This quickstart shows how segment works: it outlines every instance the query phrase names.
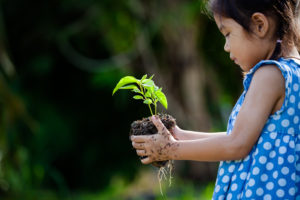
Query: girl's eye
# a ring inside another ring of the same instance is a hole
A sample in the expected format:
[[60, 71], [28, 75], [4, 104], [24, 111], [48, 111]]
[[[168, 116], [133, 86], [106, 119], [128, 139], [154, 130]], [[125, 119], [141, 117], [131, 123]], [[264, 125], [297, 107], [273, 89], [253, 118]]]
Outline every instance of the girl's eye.
[[227, 37], [231, 34], [229, 32], [225, 34], [225, 37]]

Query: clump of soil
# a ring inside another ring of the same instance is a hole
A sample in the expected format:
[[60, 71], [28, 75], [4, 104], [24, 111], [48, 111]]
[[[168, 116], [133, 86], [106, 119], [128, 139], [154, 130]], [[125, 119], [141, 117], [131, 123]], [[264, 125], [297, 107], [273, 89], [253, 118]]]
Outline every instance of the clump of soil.
[[[130, 135], [148, 135], [157, 134], [157, 129], [150, 119], [151, 118], [142, 118], [144, 119], [135, 121], [131, 124]], [[159, 116], [162, 122], [168, 130], [172, 133], [172, 129], [176, 124], [176, 123], [175, 119], [171, 116], [167, 114], [160, 114], [157, 116]], [[152, 165], [153, 165], [160, 168], [166, 166], [169, 161], [157, 161], [152, 163]], [[145, 157], [141, 157], [142, 160]]]

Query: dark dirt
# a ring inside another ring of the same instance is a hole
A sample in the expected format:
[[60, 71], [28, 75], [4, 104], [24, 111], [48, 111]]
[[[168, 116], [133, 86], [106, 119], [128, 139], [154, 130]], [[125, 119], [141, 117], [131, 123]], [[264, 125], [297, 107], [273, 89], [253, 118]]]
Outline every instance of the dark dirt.
[[[157, 129], [150, 119], [151, 118], [142, 118], [144, 119], [135, 121], [131, 124], [130, 135], [148, 135], [157, 134]], [[175, 119], [171, 116], [167, 114], [160, 114], [157, 116], [159, 116], [162, 122], [169, 131], [172, 132], [172, 128], [176, 125], [176, 123]], [[167, 161], [156, 161], [151, 164], [157, 167], [163, 167], [169, 162]], [[141, 159], [143, 158], [142, 156]]]

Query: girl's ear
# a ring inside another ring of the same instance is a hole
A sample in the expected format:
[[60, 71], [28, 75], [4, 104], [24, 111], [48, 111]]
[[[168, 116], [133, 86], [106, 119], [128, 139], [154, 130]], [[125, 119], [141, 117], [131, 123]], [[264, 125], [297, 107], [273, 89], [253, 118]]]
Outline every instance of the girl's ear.
[[257, 12], [253, 14], [251, 18], [252, 24], [252, 29], [253, 31], [257, 36], [262, 38], [266, 36], [269, 30], [269, 26], [270, 26], [268, 19], [264, 14]]

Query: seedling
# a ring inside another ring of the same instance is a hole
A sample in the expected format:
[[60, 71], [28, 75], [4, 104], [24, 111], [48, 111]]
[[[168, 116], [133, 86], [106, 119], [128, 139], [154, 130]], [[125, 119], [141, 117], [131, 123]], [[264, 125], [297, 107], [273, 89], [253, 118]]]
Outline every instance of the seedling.
[[[167, 99], [165, 95], [162, 91], [162, 89], [155, 85], [154, 81], [152, 79], [154, 75], [147, 79], [147, 75], [144, 75], [141, 79], [137, 79], [132, 76], [126, 76], [121, 79], [116, 86], [113, 91], [112, 95], [114, 95], [119, 89], [123, 89], [130, 90], [136, 94], [132, 97], [137, 100], [142, 100], [144, 104], [148, 105], [151, 115], [157, 115], [157, 104], [159, 101], [166, 110], [168, 107]], [[146, 135], [158, 133], [156, 128], [149, 118], [144, 119], [140, 120], [134, 121], [131, 125], [130, 135]], [[167, 175], [169, 175], [169, 184], [171, 184], [171, 178], [172, 178], [171, 174], [173, 166], [172, 161], [156, 161], [152, 163], [155, 166], [160, 168], [158, 174], [158, 179], [159, 181], [161, 194], [163, 194], [162, 191], [161, 182], [163, 178], [167, 179]], [[164, 125], [170, 130], [176, 125], [175, 119], [169, 115], [159, 115]], [[169, 170], [165, 170], [165, 166], [167, 169]]]
[[[112, 95], [114, 95], [117, 90], [121, 89], [125, 89], [130, 90], [136, 94], [133, 97], [134, 99], [139, 100], [143, 100], [143, 103], [148, 105], [151, 115], [157, 115], [157, 103], [160, 102], [167, 110], [168, 106], [167, 99], [165, 95], [162, 91], [162, 89], [155, 85], [154, 81], [152, 79], [154, 75], [153, 75], [149, 78], [148, 79], [146, 74], [139, 80], [132, 76], [127, 76], [121, 79], [116, 86], [113, 91]], [[154, 113], [153, 111], [154, 108]]]

